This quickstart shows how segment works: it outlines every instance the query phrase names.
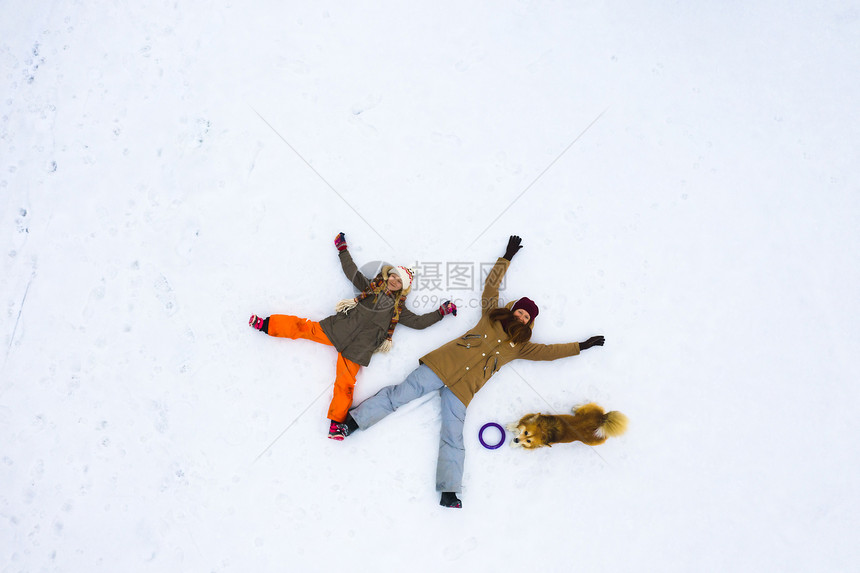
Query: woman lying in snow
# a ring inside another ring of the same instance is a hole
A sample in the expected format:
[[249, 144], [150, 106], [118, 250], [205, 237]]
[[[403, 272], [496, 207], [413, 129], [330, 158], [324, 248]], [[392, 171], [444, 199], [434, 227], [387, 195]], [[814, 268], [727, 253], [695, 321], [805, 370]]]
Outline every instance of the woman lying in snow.
[[345, 424], [338, 427], [344, 438], [357, 429], [367, 429], [401, 406], [430, 392], [439, 391], [441, 398], [441, 435], [437, 465], [437, 491], [442, 492], [440, 504], [446, 507], [461, 508], [462, 504], [456, 494], [461, 491], [465, 454], [463, 439], [463, 427], [467, 407], [476, 394], [502, 366], [513, 360], [552, 360], [579, 354], [580, 350], [604, 344], [604, 336], [591, 337], [585, 342], [547, 345], [530, 342], [533, 324], [539, 310], [534, 302], [524, 297], [503, 307], [499, 306], [499, 286], [513, 256], [522, 247], [520, 237], [511, 236], [505, 255], [497, 261], [487, 278], [482, 297], [482, 315], [478, 323], [464, 335], [423, 356], [419, 361], [420, 365], [402, 383], [384, 388], [348, 413]]
[[439, 321], [447, 314], [456, 314], [456, 306], [447, 300], [437, 310], [418, 316], [406, 308], [405, 303], [415, 275], [411, 269], [401, 266], [384, 266], [379, 274], [371, 281], [359, 271], [348, 250], [344, 234], [340, 232], [334, 240], [344, 274], [361, 293], [355, 298], [342, 300], [335, 306], [336, 314], [317, 322], [289, 315], [273, 315], [264, 319], [252, 314], [249, 325], [271, 336], [295, 339], [302, 338], [332, 346], [338, 351], [333, 397], [328, 413], [330, 422], [329, 438], [341, 441], [346, 434], [345, 420], [352, 402], [356, 376], [361, 366], [368, 366], [375, 351], [388, 352], [392, 347], [392, 337], [396, 325], [401, 323], [410, 328], [423, 329]]

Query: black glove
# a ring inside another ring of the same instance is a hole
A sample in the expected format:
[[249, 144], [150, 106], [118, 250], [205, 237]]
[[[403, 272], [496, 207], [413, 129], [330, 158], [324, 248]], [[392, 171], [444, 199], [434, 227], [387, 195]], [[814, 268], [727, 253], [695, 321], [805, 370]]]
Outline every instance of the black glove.
[[580, 350], [584, 350], [590, 348], [594, 346], [603, 346], [605, 342], [605, 336], [594, 336], [583, 342], [580, 343]]
[[506, 251], [503, 257], [509, 261], [511, 261], [513, 257], [522, 247], [522, 239], [518, 236], [514, 235], [509, 238], [509, 240]]

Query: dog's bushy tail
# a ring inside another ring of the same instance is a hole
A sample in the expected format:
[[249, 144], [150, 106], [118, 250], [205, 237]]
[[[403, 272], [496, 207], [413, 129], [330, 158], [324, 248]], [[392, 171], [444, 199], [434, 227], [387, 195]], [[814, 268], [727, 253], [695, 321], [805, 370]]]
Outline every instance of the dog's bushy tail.
[[611, 411], [604, 414], [604, 422], [598, 429], [596, 433], [599, 437], [616, 437], [622, 435], [627, 430], [628, 418], [622, 413], [618, 411]]

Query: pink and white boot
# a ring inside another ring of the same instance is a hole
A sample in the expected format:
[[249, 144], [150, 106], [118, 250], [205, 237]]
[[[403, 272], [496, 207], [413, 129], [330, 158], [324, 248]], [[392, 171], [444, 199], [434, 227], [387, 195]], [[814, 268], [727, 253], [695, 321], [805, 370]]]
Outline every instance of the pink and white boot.
[[249, 320], [249, 325], [253, 328], [257, 330], [261, 330], [264, 323], [264, 319], [254, 314], [252, 314]]

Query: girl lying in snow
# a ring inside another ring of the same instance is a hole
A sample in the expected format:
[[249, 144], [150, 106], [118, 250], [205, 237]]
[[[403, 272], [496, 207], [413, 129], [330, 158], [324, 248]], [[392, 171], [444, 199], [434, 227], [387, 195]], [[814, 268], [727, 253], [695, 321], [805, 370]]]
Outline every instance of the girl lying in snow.
[[401, 323], [410, 328], [423, 329], [439, 321], [447, 314], [456, 314], [456, 306], [447, 300], [437, 310], [418, 316], [406, 308], [405, 303], [415, 275], [411, 269], [401, 266], [385, 266], [372, 281], [359, 271], [348, 250], [344, 234], [340, 232], [334, 240], [344, 274], [360, 292], [357, 297], [340, 301], [335, 308], [336, 314], [317, 322], [289, 315], [273, 315], [264, 319], [252, 314], [249, 325], [271, 336], [295, 339], [301, 338], [332, 346], [338, 351], [333, 398], [327, 415], [330, 421], [329, 438], [342, 441], [347, 432], [344, 422], [352, 402], [356, 376], [361, 366], [368, 366], [375, 351], [388, 352], [392, 347], [392, 338], [395, 327]]
[[511, 236], [505, 255], [497, 261], [487, 278], [482, 297], [482, 315], [477, 324], [464, 335], [423, 356], [419, 361], [420, 365], [400, 384], [386, 387], [353, 409], [338, 428], [344, 438], [357, 429], [367, 429], [402, 405], [433, 391], [439, 391], [441, 398], [441, 435], [437, 465], [437, 491], [442, 492], [441, 506], [458, 508], [463, 506], [456, 494], [461, 491], [465, 454], [463, 439], [463, 427], [467, 407], [476, 394], [503, 365], [515, 359], [551, 360], [579, 354], [580, 350], [604, 344], [604, 336], [591, 337], [585, 342], [547, 345], [530, 342], [533, 324], [539, 310], [534, 302], [524, 297], [503, 307], [499, 306], [499, 286], [514, 254], [522, 247], [520, 237]]

